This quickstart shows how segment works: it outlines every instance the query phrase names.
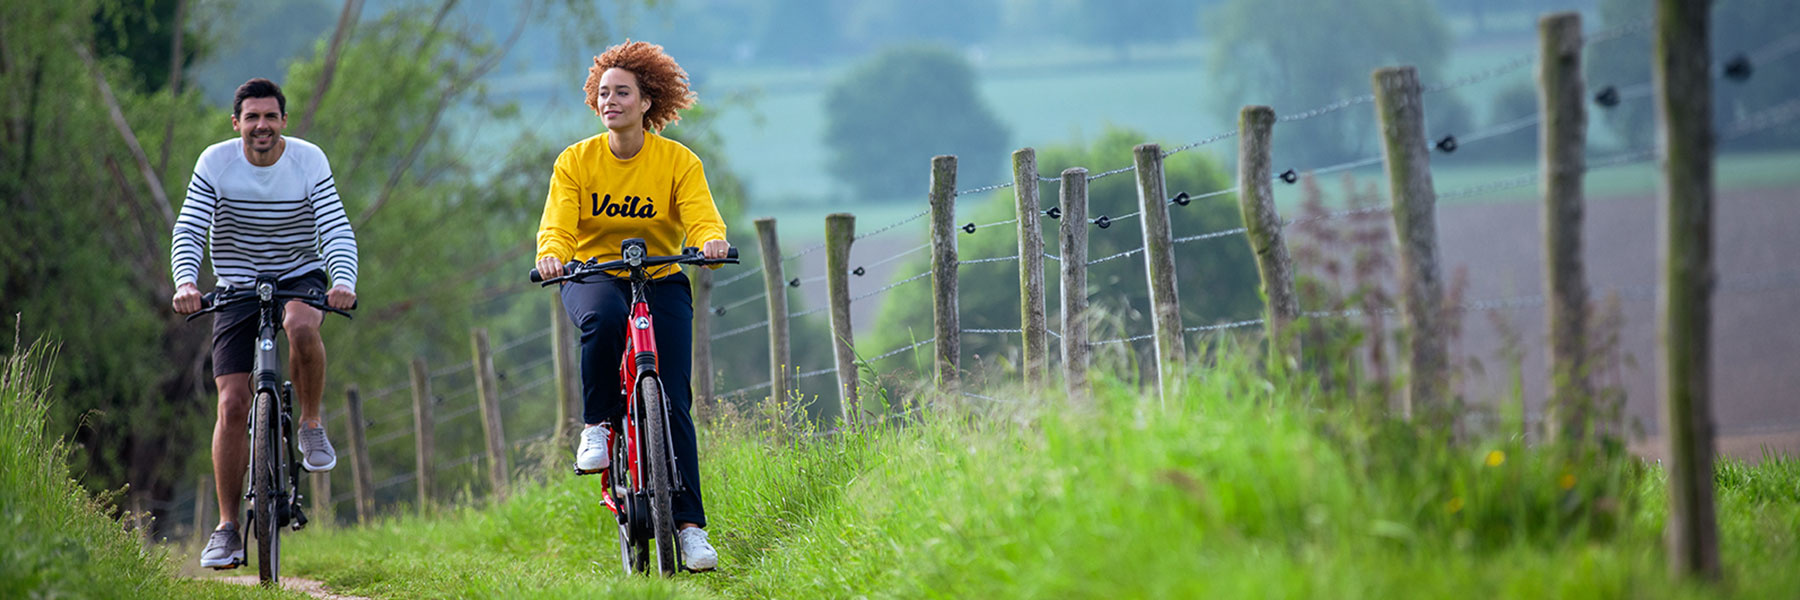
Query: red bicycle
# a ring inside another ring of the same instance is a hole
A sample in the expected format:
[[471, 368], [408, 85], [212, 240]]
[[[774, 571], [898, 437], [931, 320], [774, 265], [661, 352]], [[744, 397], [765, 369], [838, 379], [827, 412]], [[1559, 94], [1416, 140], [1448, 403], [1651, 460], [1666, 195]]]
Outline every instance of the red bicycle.
[[620, 362], [621, 393], [628, 403], [624, 416], [612, 423], [609, 445], [612, 466], [601, 473], [605, 491], [602, 502], [616, 517], [622, 564], [627, 573], [650, 573], [650, 554], [654, 545], [656, 573], [666, 576], [674, 574], [681, 563], [671, 502], [674, 495], [683, 491], [669, 434], [669, 402], [659, 377], [654, 329], [646, 294], [650, 268], [672, 264], [710, 265], [739, 263], [735, 247], [723, 259], [706, 259], [692, 246], [675, 256], [648, 256], [644, 239], [634, 238], [622, 242], [621, 259], [607, 262], [568, 262], [561, 276], [544, 280], [535, 268], [529, 278], [545, 287], [567, 281], [581, 282], [619, 270], [628, 270], [631, 296], [625, 349]]

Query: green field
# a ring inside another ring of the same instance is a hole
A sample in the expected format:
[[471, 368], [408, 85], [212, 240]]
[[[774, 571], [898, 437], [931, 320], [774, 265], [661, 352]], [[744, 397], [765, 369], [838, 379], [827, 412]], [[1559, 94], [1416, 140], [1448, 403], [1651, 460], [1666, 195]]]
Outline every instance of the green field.
[[823, 438], [759, 415], [737, 415], [704, 429], [702, 451], [713, 536], [723, 556], [720, 572], [661, 581], [622, 576], [595, 481], [565, 475], [561, 455], [509, 502], [421, 517], [396, 517], [362, 529], [304, 533], [288, 546], [295, 572], [327, 581], [336, 590], [372, 596], [555, 597], [617, 593], [648, 597], [1147, 598], [1220, 596], [1370, 598], [1421, 597], [1790, 598], [1799, 593], [1800, 461], [1770, 457], [1757, 466], [1725, 462], [1718, 474], [1722, 545], [1730, 580], [1720, 589], [1670, 584], [1659, 549], [1665, 484], [1660, 470], [1624, 455], [1525, 445], [1505, 434], [1454, 445], [1380, 418], [1352, 418], [1354, 402], [1255, 377], [1239, 364], [1187, 380], [1188, 393], [1160, 407], [1118, 382], [1102, 382], [1096, 405], [1082, 407], [989, 390], [997, 400], [943, 400], [918, 421]]
[[[1516, 417], [1498, 431], [1453, 442], [1377, 415], [1376, 405], [1321, 392], [1309, 381], [1268, 380], [1230, 359], [1227, 364], [1195, 371], [1165, 404], [1140, 395], [1130, 383], [1101, 378], [1094, 401], [1074, 403], [988, 387], [985, 398], [941, 397], [909, 418], [828, 436], [786, 421], [781, 410], [720, 414], [702, 429], [703, 466], [713, 537], [723, 556], [720, 571], [665, 580], [623, 576], [596, 480], [566, 474], [566, 451], [543, 449], [543, 460], [522, 467], [511, 499], [380, 519], [364, 528], [313, 528], [284, 539], [284, 574], [322, 580], [335, 592], [375, 597], [589, 597], [612, 593], [658, 598], [933, 598], [1398, 597], [1793, 598], [1800, 588], [1800, 460], [1766, 455], [1758, 465], [1724, 460], [1716, 472], [1720, 543], [1728, 579], [1717, 587], [1671, 581], [1660, 551], [1665, 492], [1662, 470], [1609, 447], [1527, 446], [1518, 440]], [[42, 355], [9, 362], [0, 400], [0, 595], [7, 597], [217, 597], [298, 595], [178, 578], [176, 566], [194, 560], [189, 551], [147, 550], [67, 475], [65, 446], [44, 436], [42, 380]]]

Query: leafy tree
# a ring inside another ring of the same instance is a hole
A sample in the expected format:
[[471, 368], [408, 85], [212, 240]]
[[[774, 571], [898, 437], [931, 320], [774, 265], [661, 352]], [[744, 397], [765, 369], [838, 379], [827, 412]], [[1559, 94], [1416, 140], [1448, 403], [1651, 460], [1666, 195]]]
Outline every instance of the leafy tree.
[[[143, 173], [154, 172], [165, 132], [178, 149], [199, 143], [209, 119], [219, 114], [203, 108], [194, 94], [172, 95], [166, 87], [172, 47], [158, 54], [146, 45], [120, 44], [104, 55], [93, 48], [109, 46], [97, 39], [98, 23], [145, 18], [147, 6], [99, 2], [7, 3], [0, 10], [0, 89], [5, 138], [0, 148], [0, 200], [7, 216], [0, 223], [0, 311], [19, 316], [23, 342], [45, 334], [63, 346], [54, 384], [62, 401], [53, 408], [53, 432], [75, 435], [77, 470], [88, 485], [113, 490], [130, 481], [133, 493], [168, 498], [172, 476], [186, 466], [186, 451], [169, 437], [199, 438], [196, 417], [211, 407], [199, 400], [202, 328], [185, 326], [168, 311], [168, 232], [173, 216], [154, 197], [180, 198], [186, 182], [184, 168], [160, 174], [160, 190]], [[115, 106], [138, 127], [137, 140], [147, 156], [142, 164], [127, 149], [108, 114]], [[161, 65], [160, 77], [134, 78], [149, 65]], [[95, 77], [108, 81], [111, 101], [100, 90]], [[200, 51], [204, 43], [185, 46]]]
[[[0, 198], [6, 213], [0, 232], [0, 312], [22, 314], [25, 341], [44, 333], [62, 344], [55, 431], [73, 431], [85, 484], [107, 490], [128, 482], [136, 499], [168, 500], [189, 474], [205, 470], [213, 408], [205, 321], [189, 324], [169, 312], [168, 232], [199, 151], [232, 134], [222, 107], [205, 104], [198, 93], [141, 90], [131, 77], [141, 61], [168, 63], [168, 57], [94, 53], [91, 67], [73, 47], [94, 48], [96, 16], [113, 5], [104, 2], [6, 3], [0, 10], [0, 116], [5, 136], [0, 148]], [[405, 381], [406, 359], [423, 354], [436, 366], [468, 361], [470, 325], [489, 326], [495, 340], [516, 339], [545, 327], [548, 299], [522, 280], [552, 157], [563, 144], [520, 139], [514, 153], [493, 164], [478, 163], [468, 152], [470, 140], [450, 111], [489, 123], [520, 119], [517, 109], [488, 97], [480, 79], [503, 56], [519, 29], [495, 43], [470, 22], [435, 13], [396, 10], [359, 25], [336, 59], [336, 86], [321, 90], [325, 47], [284, 74], [270, 73], [288, 93], [291, 128], [305, 114], [317, 114], [311, 131], [289, 133], [318, 143], [328, 151], [346, 207], [357, 224], [363, 275], [358, 289], [363, 307], [353, 325], [331, 319], [326, 326], [330, 370], [327, 417], [340, 412], [343, 384], [355, 382], [368, 389]], [[548, 424], [549, 403], [519, 401], [506, 405], [517, 436]], [[125, 146], [95, 76], [107, 80], [124, 121], [151, 158], [141, 161]], [[550, 4], [519, 12], [518, 19], [568, 20], [569, 4]], [[386, 416], [411, 403], [395, 393], [370, 405], [371, 415]], [[410, 459], [378, 455], [376, 469], [383, 476], [410, 469]], [[438, 438], [449, 449], [479, 433], [446, 428]], [[164, 168], [155, 164], [163, 146], [173, 157]], [[157, 191], [171, 206], [158, 206]]]
[[1006, 154], [1008, 131], [983, 101], [975, 85], [975, 74], [966, 61], [949, 50], [933, 47], [907, 46], [890, 49], [858, 66], [837, 81], [827, 93], [825, 143], [831, 150], [829, 172], [861, 197], [881, 199], [918, 198], [925, 192], [929, 160], [935, 154], [959, 155], [959, 180], [982, 181], [1001, 176], [1000, 165]]
[[293, 0], [281, 2], [238, 2], [227, 5], [201, 4], [216, 12], [190, 17], [232, 24], [225, 27], [212, 27], [208, 34], [216, 40], [214, 44], [232, 49], [228, 56], [216, 56], [194, 65], [192, 78], [195, 84], [203, 88], [212, 104], [221, 105], [232, 101], [236, 87], [250, 78], [278, 75], [294, 60], [311, 56], [322, 32], [329, 34], [336, 23], [340, 4], [326, 0]]
[[[134, 65], [126, 80], [143, 91], [155, 92], [168, 85], [175, 33], [178, 28], [193, 26], [180, 22], [192, 19], [188, 12], [196, 10], [195, 3], [187, 0], [146, 0], [138, 2], [101, 2], [93, 14], [95, 51], [100, 55], [115, 55], [127, 58]], [[205, 37], [189, 37], [183, 41], [181, 62], [184, 68], [207, 54], [209, 42]]]
[[[1259, 282], [1249, 245], [1239, 236], [1176, 244], [1177, 282], [1185, 327], [1256, 317], [1260, 309]], [[1141, 253], [1090, 266], [1088, 292], [1092, 309], [1105, 316], [1094, 339], [1128, 337], [1150, 330], [1150, 306]], [[1015, 261], [965, 265], [960, 268], [959, 315], [963, 328], [1018, 329], [1019, 323], [1018, 265]], [[930, 286], [922, 281], [897, 288], [881, 298], [880, 329], [858, 344], [866, 358], [932, 336], [932, 302]], [[1086, 167], [1091, 175], [1130, 162], [1133, 148], [1146, 140], [1139, 132], [1112, 128], [1090, 144], [1075, 143], [1042, 149], [1037, 157], [1041, 176], [1053, 176], [1070, 167]], [[1225, 195], [1169, 207], [1171, 232], [1177, 238], [1241, 227], [1235, 196]], [[1231, 186], [1231, 179], [1213, 157], [1192, 150], [1165, 159], [1165, 186], [1170, 196], [1184, 191], [1194, 196]], [[1124, 173], [1089, 182], [1089, 218], [1105, 215], [1115, 218], [1139, 210], [1134, 177]], [[1017, 254], [1016, 229], [1009, 225], [958, 233], [958, 253], [964, 260]], [[1103, 258], [1142, 246], [1141, 220], [1131, 219], [1089, 229], [1089, 260]], [[1016, 335], [965, 335], [962, 341], [965, 365], [978, 356], [1017, 366], [1020, 342]], [[983, 224], [1007, 220], [1015, 213], [1011, 189], [961, 199], [973, 216], [958, 218]], [[1047, 312], [1054, 324], [1059, 301], [1059, 265], [1046, 259]], [[1047, 252], [1055, 254], [1059, 221], [1046, 217], [1041, 219]], [[929, 270], [929, 258], [922, 255], [897, 269], [900, 278]], [[1058, 205], [1058, 184], [1044, 183], [1040, 185], [1040, 206], [1047, 208]], [[874, 365], [880, 371], [906, 370], [911, 366], [904, 356]], [[1152, 351], [1147, 341], [1129, 347], [1141, 357]]]
[[[1782, 40], [1792, 33], [1792, 3], [1779, 0], [1733, 0], [1717, 3], [1712, 13], [1711, 52], [1715, 65], [1724, 65], [1739, 55], [1754, 53]], [[1722, 137], [1731, 124], [1774, 107], [1800, 94], [1800, 71], [1784, 64], [1792, 60], [1791, 56], [1769, 64], [1751, 64], [1751, 76], [1741, 81], [1724, 77], [1713, 81], [1715, 122]], [[1589, 46], [1585, 78], [1590, 94], [1597, 96], [1610, 87], [1616, 92], [1636, 89], [1648, 92], [1651, 79], [1651, 33], [1646, 30]], [[1653, 101], [1649, 95], [1629, 94], [1613, 106], [1591, 105], [1595, 120], [1604, 121], [1629, 149], [1649, 149], [1654, 143], [1655, 129]], [[1601, 0], [1600, 5], [1600, 25], [1606, 29], [1650, 22], [1652, 4], [1634, 0]], [[1735, 141], [1726, 147], [1759, 148], [1800, 145], [1800, 125], [1791, 124], [1770, 129]]]
[[[1371, 93], [1371, 72], [1378, 67], [1407, 64], [1416, 66], [1426, 84], [1438, 77], [1450, 46], [1450, 31], [1431, 0], [1394, 0], [1390, 2], [1343, 2], [1336, 0], [1229, 0], [1203, 20], [1212, 39], [1208, 71], [1219, 89], [1211, 98], [1216, 110], [1234, 114], [1244, 104], [1268, 104], [1284, 115]], [[1303, 162], [1310, 166], [1360, 158], [1380, 151], [1371, 107], [1357, 106], [1301, 122], [1283, 123], [1275, 128], [1276, 162]], [[1426, 99], [1428, 107], [1442, 100], [1435, 96]]]

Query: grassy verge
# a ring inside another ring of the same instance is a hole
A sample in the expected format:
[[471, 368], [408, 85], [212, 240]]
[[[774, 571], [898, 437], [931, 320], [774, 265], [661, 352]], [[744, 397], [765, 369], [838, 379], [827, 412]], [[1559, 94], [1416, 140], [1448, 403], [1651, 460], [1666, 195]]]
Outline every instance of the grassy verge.
[[703, 469], [714, 541], [723, 556], [720, 572], [661, 581], [619, 576], [612, 532], [602, 526], [596, 481], [553, 474], [534, 482], [503, 504], [421, 517], [396, 517], [364, 529], [303, 533], [291, 545], [291, 567], [346, 591], [368, 595], [560, 597], [618, 592], [647, 597], [1444, 597], [1791, 598], [1800, 593], [1800, 463], [1772, 456], [1756, 466], [1728, 462], [1719, 469], [1719, 519], [1729, 581], [1720, 589], [1670, 583], [1659, 548], [1664, 491], [1661, 472], [1616, 450], [1526, 446], [1510, 436], [1455, 443], [1379, 418], [1355, 418], [1351, 403], [1302, 387], [1271, 384], [1242, 367], [1225, 367], [1187, 381], [1187, 392], [1158, 407], [1119, 382], [1104, 382], [1094, 403], [1076, 406], [993, 391], [999, 402], [947, 400], [914, 423], [819, 437], [768, 418], [728, 418], [703, 433]]
[[0, 598], [171, 598], [305, 597], [297, 594], [177, 578], [172, 558], [155, 549], [145, 550], [138, 538], [109, 516], [105, 504], [70, 478], [67, 463], [69, 449], [63, 441], [46, 434], [45, 412], [51, 399], [45, 375], [54, 353], [41, 344], [26, 352], [0, 361]]

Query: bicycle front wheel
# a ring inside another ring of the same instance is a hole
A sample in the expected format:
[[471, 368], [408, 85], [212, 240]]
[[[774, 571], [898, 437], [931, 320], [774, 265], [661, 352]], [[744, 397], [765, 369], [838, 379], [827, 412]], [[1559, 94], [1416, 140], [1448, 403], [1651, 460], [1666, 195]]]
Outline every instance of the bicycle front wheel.
[[255, 398], [255, 415], [251, 434], [252, 440], [252, 534], [256, 537], [260, 580], [266, 585], [278, 584], [279, 568], [279, 521], [277, 512], [279, 476], [279, 448], [276, 405], [276, 398], [270, 391], [259, 391]]
[[677, 553], [674, 540], [675, 534], [671, 502], [674, 489], [672, 459], [669, 450], [667, 408], [658, 377], [651, 376], [642, 378], [637, 387], [641, 404], [645, 410], [645, 418], [639, 426], [643, 432], [647, 480], [645, 484], [649, 503], [652, 526], [654, 531], [656, 563], [661, 574], [669, 577], [677, 571]]

